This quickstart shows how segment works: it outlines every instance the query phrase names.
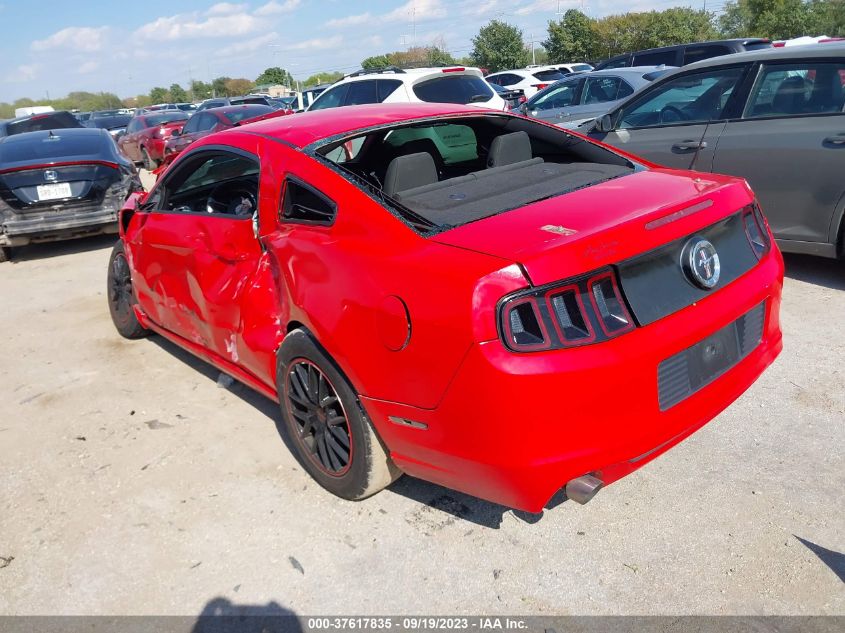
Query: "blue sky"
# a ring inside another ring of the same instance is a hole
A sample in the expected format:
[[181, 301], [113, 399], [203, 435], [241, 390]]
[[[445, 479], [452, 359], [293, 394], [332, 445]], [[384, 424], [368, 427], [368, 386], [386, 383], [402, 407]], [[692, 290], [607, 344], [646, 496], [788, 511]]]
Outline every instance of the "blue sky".
[[0, 101], [10, 102], [21, 97], [60, 97], [73, 90], [108, 91], [125, 97], [148, 92], [154, 85], [188, 84], [190, 77], [206, 80], [222, 75], [254, 79], [267, 66], [281, 65], [301, 80], [319, 71], [352, 71], [369, 55], [406, 48], [414, 41], [419, 45], [438, 43], [458, 56], [469, 53], [472, 36], [490, 19], [499, 18], [521, 27], [526, 39], [544, 40], [547, 23], [559, 9], [582, 8], [594, 17], [625, 10], [661, 9], [690, 3], [676, 0], [630, 0], [622, 6], [611, 0], [315, 0], [261, 0], [250, 2], [214, 2], [198, 0], [145, 0], [128, 3], [103, 0], [50, 1], [0, 0], [0, 22], [3, 36], [0, 43]]

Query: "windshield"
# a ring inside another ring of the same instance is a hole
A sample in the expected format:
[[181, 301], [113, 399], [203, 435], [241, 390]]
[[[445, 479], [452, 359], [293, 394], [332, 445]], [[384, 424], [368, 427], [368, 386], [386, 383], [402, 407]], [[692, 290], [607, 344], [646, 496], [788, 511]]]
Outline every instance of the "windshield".
[[31, 117], [17, 121], [10, 122], [6, 126], [6, 134], [11, 135], [36, 131], [83, 127], [79, 121], [73, 115], [68, 112], [55, 112], [55, 113], [35, 115]]
[[146, 117], [147, 127], [150, 127], [176, 121], [182, 121], [187, 120], [188, 115], [181, 111], [176, 112], [169, 112], [150, 115]]
[[224, 116], [232, 123], [238, 123], [242, 121], [270, 113], [274, 111], [270, 106], [257, 105], [252, 105], [246, 106], [238, 110], [225, 113]]

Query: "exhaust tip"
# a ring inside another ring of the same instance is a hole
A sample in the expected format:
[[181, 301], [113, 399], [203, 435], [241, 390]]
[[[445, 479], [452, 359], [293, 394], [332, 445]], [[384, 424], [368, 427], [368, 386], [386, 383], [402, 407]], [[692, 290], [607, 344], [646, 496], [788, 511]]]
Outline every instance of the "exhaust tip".
[[566, 497], [582, 505], [588, 503], [605, 484], [599, 479], [589, 474], [574, 479], [568, 482], [565, 487]]

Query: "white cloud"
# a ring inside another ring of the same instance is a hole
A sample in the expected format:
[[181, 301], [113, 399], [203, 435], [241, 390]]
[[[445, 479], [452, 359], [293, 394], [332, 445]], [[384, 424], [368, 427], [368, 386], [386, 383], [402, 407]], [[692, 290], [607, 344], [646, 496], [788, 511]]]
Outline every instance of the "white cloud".
[[18, 66], [12, 74], [9, 81], [16, 82], [25, 82], [34, 80], [38, 75], [41, 67], [40, 64], [24, 64]]
[[385, 14], [379, 15], [374, 15], [369, 12], [330, 20], [325, 25], [331, 28], [344, 28], [373, 22], [378, 24], [404, 22], [410, 23], [414, 20], [419, 23], [428, 20], [447, 16], [447, 11], [440, 0], [410, 0], [403, 5]]
[[223, 48], [218, 51], [217, 56], [224, 57], [246, 53], [250, 53], [266, 47], [270, 44], [280, 39], [277, 33], [273, 32], [260, 36], [251, 38], [243, 42], [239, 42]]
[[290, 12], [297, 8], [301, 4], [301, 0], [284, 0], [284, 2], [279, 2], [276, 0], [272, 0], [258, 8], [254, 13], [258, 16], [268, 16], [281, 14]]
[[230, 15], [230, 14], [243, 12], [247, 9], [247, 4], [235, 4], [227, 2], [221, 2], [212, 6], [207, 12], [208, 15]]
[[151, 40], [176, 40], [218, 37], [233, 37], [250, 34], [261, 29], [261, 22], [253, 16], [247, 13], [236, 13], [223, 16], [213, 15], [205, 19], [200, 18], [195, 12], [191, 14], [179, 14], [167, 17], [162, 17], [142, 26], [135, 32], [138, 37]]
[[[557, 12], [559, 5], [561, 11], [573, 8], [581, 8], [580, 0], [564, 0], [560, 2], [557, 0], [536, 0], [526, 5], [515, 10], [513, 14], [522, 16], [540, 12], [549, 12], [553, 13]], [[624, 10], [630, 10], [629, 7]], [[555, 19], [560, 16], [554, 16]]]
[[281, 50], [321, 50], [338, 47], [342, 44], [343, 40], [342, 36], [337, 35], [329, 38], [317, 38], [304, 41], [286, 46]]
[[44, 51], [59, 48], [71, 48], [77, 51], [94, 52], [101, 50], [105, 43], [105, 37], [109, 29], [108, 27], [68, 27], [57, 32], [42, 40], [33, 41], [30, 47], [33, 51]]
[[89, 61], [82, 64], [77, 70], [77, 74], [89, 74], [94, 72], [99, 69], [100, 65], [99, 62], [93, 61]]

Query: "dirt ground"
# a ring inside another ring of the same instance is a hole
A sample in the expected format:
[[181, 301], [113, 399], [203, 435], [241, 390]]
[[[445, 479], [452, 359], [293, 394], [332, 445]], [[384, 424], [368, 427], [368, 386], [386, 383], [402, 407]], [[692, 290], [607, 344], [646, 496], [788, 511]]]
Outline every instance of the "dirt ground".
[[0, 614], [198, 614], [215, 598], [239, 605], [275, 605], [298, 614], [845, 614], [845, 465], [845, 264], [806, 257], [789, 257], [783, 311], [785, 351], [775, 365], [729, 410], [671, 452], [603, 491], [586, 507], [567, 501], [538, 516], [521, 514], [407, 477], [366, 502], [344, 502], [321, 490], [298, 466], [278, 435], [276, 405], [242, 386], [218, 387], [218, 372], [157, 337], [131, 343], [118, 337], [110, 321], [105, 298], [106, 265], [113, 238], [94, 239], [21, 249], [13, 263], [0, 265], [2, 356], [0, 363]]

